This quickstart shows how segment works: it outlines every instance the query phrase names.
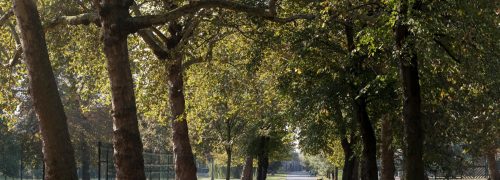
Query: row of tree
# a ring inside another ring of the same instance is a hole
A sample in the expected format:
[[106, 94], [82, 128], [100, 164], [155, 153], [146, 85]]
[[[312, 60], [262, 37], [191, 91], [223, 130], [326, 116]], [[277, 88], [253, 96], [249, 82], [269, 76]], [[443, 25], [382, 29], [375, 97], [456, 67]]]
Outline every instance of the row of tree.
[[[394, 179], [395, 152], [402, 150], [405, 179], [424, 179], [426, 169], [445, 169], [459, 161], [463, 153], [453, 159], [446, 155], [451, 146], [459, 146], [475, 157], [486, 153], [490, 162], [494, 161], [499, 133], [498, 92], [499, 75], [498, 10], [493, 1], [376, 0], [344, 1], [340, 0], [306, 1], [245, 0], [241, 1], [209, 0], [196, 1], [108, 0], [83, 2], [75, 1], [41, 0], [38, 4], [30, 0], [14, 0], [1, 4], [0, 58], [4, 67], [0, 74], [0, 107], [7, 131], [13, 131], [16, 123], [22, 122], [29, 113], [19, 111], [33, 109], [39, 122], [33, 133], [40, 132], [47, 179], [76, 179], [75, 151], [80, 154], [82, 167], [88, 167], [93, 142], [112, 136], [117, 179], [145, 179], [142, 152], [144, 147], [165, 151], [172, 148], [175, 155], [176, 178], [184, 180], [196, 179], [195, 153], [200, 159], [209, 159], [225, 153], [228, 179], [232, 161], [245, 164], [243, 179], [251, 179], [254, 158], [258, 159], [258, 179], [265, 179], [270, 159], [285, 159], [292, 148], [294, 138], [298, 138], [300, 147], [307, 154], [322, 154], [331, 164], [329, 172], [338, 167], [343, 167], [343, 179], [378, 179], [377, 159], [381, 159], [381, 179]], [[113, 128], [103, 123], [110, 110]], [[494, 164], [490, 163], [490, 172], [496, 172]]]

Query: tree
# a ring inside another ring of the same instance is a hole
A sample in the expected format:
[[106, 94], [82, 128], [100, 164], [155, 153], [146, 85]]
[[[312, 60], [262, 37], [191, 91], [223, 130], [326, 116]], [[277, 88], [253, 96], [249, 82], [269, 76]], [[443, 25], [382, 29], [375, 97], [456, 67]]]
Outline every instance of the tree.
[[63, 106], [57, 90], [57, 86], [50, 63], [44, 35], [36, 6], [34, 2], [30, 0], [13, 0], [14, 7], [14, 11], [21, 34], [21, 43], [23, 47], [23, 52], [30, 78], [30, 90], [36, 113], [39, 120], [40, 130], [42, 135], [44, 154], [44, 161], [46, 165], [46, 179], [77, 179], [74, 154], [69, 135]]

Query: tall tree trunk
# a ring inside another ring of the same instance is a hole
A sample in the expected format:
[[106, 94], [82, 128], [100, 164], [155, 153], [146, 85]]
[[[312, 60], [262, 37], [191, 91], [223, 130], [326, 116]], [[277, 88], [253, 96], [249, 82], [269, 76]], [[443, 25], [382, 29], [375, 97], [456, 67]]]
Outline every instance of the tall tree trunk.
[[35, 2], [32, 0], [13, 0], [14, 7], [14, 11], [21, 34], [21, 42], [30, 81], [30, 92], [34, 108], [38, 118], [40, 130], [42, 136], [44, 160], [45, 164], [45, 179], [50, 180], [57, 180], [61, 179], [76, 180], [77, 176], [74, 152], [70, 139], [68, 129], [67, 120], [61, 100], [58, 91], [56, 82], [49, 59], [46, 43], [41, 23]]
[[423, 158], [423, 146], [424, 136], [421, 119], [421, 101], [418, 68], [418, 60], [413, 40], [408, 25], [403, 22], [407, 19], [408, 12], [409, 0], [401, 0], [399, 7], [399, 14], [394, 29], [394, 33], [396, 44], [396, 50], [398, 53], [399, 68], [403, 91], [403, 113], [405, 146], [403, 151], [404, 163], [405, 180], [421, 180], [425, 177]]
[[391, 146], [393, 137], [392, 130], [391, 119], [389, 118], [383, 118], [381, 126], [381, 180], [394, 180], [395, 169], [394, 160], [394, 151], [392, 147]]
[[268, 148], [268, 142], [270, 138], [270, 137], [265, 136], [261, 136], [259, 146], [258, 165], [257, 180], [264, 180], [267, 178], [267, 174], [269, 163], [268, 151], [267, 146]]
[[[362, 165], [361, 170], [361, 178], [364, 180], [374, 180], [378, 179], [378, 171], [376, 159], [376, 152], [377, 154], [376, 145], [376, 139], [375, 132], [369, 118], [367, 111], [367, 106], [365, 94], [361, 96], [358, 100], [354, 100], [354, 108], [356, 115], [356, 120], [358, 123], [360, 128], [363, 148], [361, 162]], [[360, 75], [363, 70], [362, 66], [363, 60], [358, 54], [354, 53], [355, 48], [354, 39], [355, 33], [352, 21], [348, 19], [345, 25], [345, 31], [348, 51], [353, 54], [350, 55], [354, 65], [353, 77], [355, 78]], [[353, 89], [357, 94], [360, 88], [353, 84], [352, 85]]]
[[251, 155], [247, 155], [245, 162], [244, 168], [243, 169], [243, 173], [241, 179], [242, 180], [253, 180], [253, 157]]
[[376, 146], [376, 141], [375, 132], [373, 128], [372, 124], [369, 119], [368, 114], [366, 109], [367, 107], [366, 99], [364, 97], [360, 97], [355, 104], [356, 118], [360, 126], [363, 146], [361, 162], [361, 180], [374, 180], [378, 179], [378, 174], [376, 154], [377, 153]]
[[231, 125], [231, 121], [230, 119], [226, 121], [227, 133], [226, 149], [227, 159], [226, 176], [226, 180], [230, 180], [231, 176], [231, 158], [232, 153], [231, 140], [232, 139], [231, 134], [231, 129], [232, 131]]
[[185, 113], [185, 99], [183, 91], [182, 57], [176, 57], [171, 63], [167, 63], [168, 80], [170, 84], [169, 95], [171, 109], [173, 138], [173, 146], [175, 157], [176, 157], [175, 162], [176, 180], [196, 180], [196, 167], [188, 134], [188, 126], [186, 120]]
[[333, 172], [334, 172], [332, 175], [332, 180], [338, 180], [338, 176], [339, 172], [338, 174], [338, 169], [339, 168], [335, 167]]
[[227, 147], [226, 150], [227, 157], [226, 172], [226, 180], [230, 180], [231, 176], [231, 160], [232, 152], [230, 147]]
[[343, 137], [341, 140], [341, 144], [344, 151], [344, 164], [343, 169], [342, 180], [356, 180], [354, 179], [353, 179], [357, 173], [355, 172], [356, 168], [355, 167], [357, 159], [357, 158], [354, 154], [353, 148], [352, 145], [355, 144], [353, 141], [349, 142], [346, 137]]
[[138, 127], [138, 123], [133, 81], [130, 66], [128, 54], [127, 39], [128, 33], [126, 27], [119, 27], [122, 23], [123, 19], [130, 17], [129, 8], [132, 2], [131, 0], [119, 1], [121, 0], [102, 0], [99, 12], [101, 23], [101, 28], [104, 44], [104, 50], [107, 60], [107, 67], [111, 85], [112, 97], [113, 134], [114, 160], [117, 179], [130, 179], [141, 180], [145, 179], [143, 157], [142, 153], [143, 147]]
[[488, 164], [488, 169], [490, 180], [500, 180], [500, 176], [499, 176], [496, 164], [496, 157], [495, 159], [496, 153], [496, 148], [492, 147], [494, 148], [492, 148], [488, 150], [486, 155]]

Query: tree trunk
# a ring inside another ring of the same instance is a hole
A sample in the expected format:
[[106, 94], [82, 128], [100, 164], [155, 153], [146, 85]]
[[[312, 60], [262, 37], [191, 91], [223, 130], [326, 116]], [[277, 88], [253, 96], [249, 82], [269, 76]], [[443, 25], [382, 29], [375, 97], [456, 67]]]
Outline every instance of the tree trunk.
[[355, 104], [356, 118], [360, 126], [363, 146], [361, 162], [361, 180], [374, 180], [378, 179], [378, 174], [376, 154], [377, 153], [376, 146], [376, 141], [375, 132], [373, 128], [372, 123], [370, 122], [366, 108], [367, 108], [366, 100], [364, 97], [360, 97]]
[[[354, 100], [354, 108], [356, 115], [356, 121], [359, 123], [360, 127], [363, 148], [361, 162], [362, 165], [361, 170], [361, 179], [366, 180], [378, 180], [378, 173], [376, 158], [376, 152], [377, 154], [376, 145], [376, 139], [375, 132], [369, 118], [367, 111], [367, 106], [365, 94], [361, 96], [358, 100]], [[355, 33], [354, 28], [354, 24], [348, 17], [348, 19], [344, 27], [346, 36], [347, 46], [348, 51], [353, 54], [350, 56], [353, 62], [354, 66], [353, 76], [360, 76], [363, 70], [362, 66], [363, 60], [358, 54], [354, 53], [356, 47], [354, 43], [354, 39]], [[352, 84], [353, 90], [357, 93], [359, 93], [359, 89], [356, 85]]]
[[342, 180], [357, 180], [356, 177], [357, 172], [354, 171], [356, 171], [356, 167], [355, 169], [357, 159], [352, 148], [352, 146], [354, 143], [353, 141], [349, 142], [348, 141], [346, 137], [343, 137], [341, 140], [341, 144], [344, 151], [344, 164], [343, 169]]
[[488, 150], [487, 155], [488, 169], [490, 180], [500, 180], [500, 176], [499, 176], [496, 164], [496, 157], [495, 159], [496, 153], [496, 148], [492, 148]]
[[243, 172], [241, 180], [253, 180], [253, 157], [251, 155], [247, 155], [245, 162], [244, 169], [243, 167]]
[[227, 120], [226, 122], [227, 132], [227, 137], [226, 147], [227, 159], [226, 176], [226, 180], [230, 180], [231, 176], [231, 158], [232, 153], [231, 140], [232, 139], [231, 134], [231, 120]]
[[394, 160], [394, 152], [392, 147], [391, 146], [393, 137], [392, 133], [391, 120], [390, 118], [385, 118], [382, 120], [381, 129], [381, 162], [381, 180], [394, 180], [395, 169]]
[[90, 148], [84, 137], [85, 137], [83, 133], [80, 134], [81, 151], [81, 160], [82, 166], [81, 168], [82, 174], [81, 176], [82, 180], [90, 180], [90, 152], [89, 150]]
[[129, 8], [131, 1], [108, 0], [102, 1], [99, 11], [101, 22], [101, 28], [104, 44], [104, 50], [107, 60], [107, 67], [111, 85], [112, 97], [113, 134], [114, 162], [117, 179], [130, 179], [141, 180], [145, 179], [144, 168], [144, 163], [142, 154], [143, 148], [138, 127], [138, 123], [133, 81], [130, 66], [128, 55], [127, 38], [128, 33], [126, 27], [119, 27], [122, 23], [123, 19], [130, 17]]
[[173, 138], [173, 144], [174, 154], [176, 158], [175, 162], [176, 180], [196, 180], [196, 167], [188, 134], [188, 126], [186, 120], [185, 113], [185, 98], [183, 92], [182, 57], [176, 57], [171, 64], [167, 63], [168, 80], [170, 84], [169, 95], [171, 109]]
[[408, 11], [408, 0], [401, 0], [398, 17], [394, 30], [394, 34], [396, 43], [396, 51], [399, 52], [398, 59], [403, 91], [403, 110], [404, 132], [405, 145], [403, 153], [404, 163], [405, 180], [421, 180], [425, 177], [423, 158], [423, 143], [424, 137], [421, 119], [421, 101], [418, 68], [418, 60], [414, 45], [408, 25], [403, 22]]
[[339, 172], [338, 174], [338, 169], [339, 168], [335, 167], [334, 172], [334, 174], [332, 174], [332, 180], [338, 180], [338, 176]]
[[13, 0], [14, 11], [21, 34], [21, 42], [30, 81], [29, 88], [34, 108], [38, 118], [40, 130], [42, 136], [44, 160], [45, 164], [45, 179], [50, 180], [57, 180], [61, 179], [76, 180], [77, 176], [74, 152], [70, 139], [68, 129], [67, 120], [61, 100], [58, 91], [56, 82], [49, 59], [46, 43], [41, 23], [35, 2], [32, 0]]
[[269, 164], [268, 149], [267, 150], [268, 144], [268, 140], [269, 142], [270, 137], [265, 136], [261, 136], [259, 146], [258, 165], [257, 180], [265, 180], [267, 177], [267, 172]]
[[232, 152], [230, 147], [226, 148], [227, 157], [226, 176], [226, 180], [230, 180], [231, 176], [230, 177], [231, 173], [231, 160]]

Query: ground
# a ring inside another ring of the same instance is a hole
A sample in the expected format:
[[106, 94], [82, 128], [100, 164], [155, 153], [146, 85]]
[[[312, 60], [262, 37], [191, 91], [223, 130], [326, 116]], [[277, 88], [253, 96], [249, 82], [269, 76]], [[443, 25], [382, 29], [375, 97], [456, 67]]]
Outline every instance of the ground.
[[[316, 180], [319, 178], [311, 176], [306, 172], [291, 172], [287, 174], [281, 174], [269, 175], [267, 178], [267, 180]], [[210, 180], [210, 178], [208, 177], [200, 177], [202, 178], [198, 178], [198, 180]], [[223, 179], [215, 179], [218, 180], [225, 180]], [[230, 179], [233, 180], [239, 180], [237, 179]]]

